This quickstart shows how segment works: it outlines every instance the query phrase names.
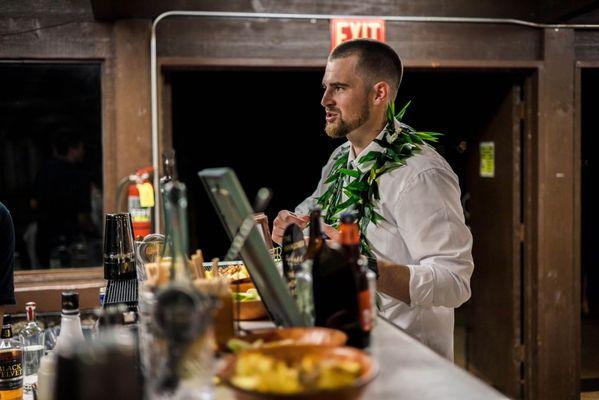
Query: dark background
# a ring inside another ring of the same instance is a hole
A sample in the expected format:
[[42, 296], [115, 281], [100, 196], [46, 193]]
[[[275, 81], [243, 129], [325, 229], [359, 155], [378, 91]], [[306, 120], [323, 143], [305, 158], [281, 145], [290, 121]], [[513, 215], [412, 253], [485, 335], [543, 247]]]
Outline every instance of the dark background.
[[[35, 212], [31, 209], [29, 201], [32, 195], [34, 182], [37, 172], [51, 156], [53, 135], [59, 130], [73, 132], [81, 139], [87, 149], [82, 168], [88, 171], [93, 181], [102, 190], [102, 166], [101, 91], [100, 64], [96, 63], [49, 64], [45, 63], [0, 63], [0, 201], [4, 203], [11, 212], [15, 226], [17, 252], [16, 257], [16, 269], [29, 269], [31, 264], [26, 251], [22, 236], [30, 223], [35, 220]], [[87, 264], [77, 266], [98, 265], [98, 255]]]
[[[173, 98], [173, 140], [180, 177], [188, 186], [190, 218], [190, 242], [192, 249], [201, 248], [208, 257], [222, 257], [226, 251], [229, 241], [196, 173], [204, 168], [228, 166], [235, 170], [251, 202], [260, 186], [272, 187], [274, 196], [267, 210], [270, 225], [280, 209], [293, 209], [316, 188], [322, 168], [333, 150], [342, 143], [328, 138], [324, 133], [324, 114], [320, 101], [323, 92], [321, 84], [323, 70], [281, 71], [179, 71], [170, 73]], [[518, 74], [502, 74], [489, 72], [431, 71], [410, 71], [405, 74], [396, 103], [396, 109], [400, 109], [409, 99], [412, 103], [403, 121], [419, 130], [436, 131], [445, 133], [437, 148], [450, 162], [460, 177], [463, 193], [468, 189], [465, 174], [467, 153], [458, 152], [457, 147], [461, 140], [469, 141], [493, 115], [507, 88], [519, 78]]]

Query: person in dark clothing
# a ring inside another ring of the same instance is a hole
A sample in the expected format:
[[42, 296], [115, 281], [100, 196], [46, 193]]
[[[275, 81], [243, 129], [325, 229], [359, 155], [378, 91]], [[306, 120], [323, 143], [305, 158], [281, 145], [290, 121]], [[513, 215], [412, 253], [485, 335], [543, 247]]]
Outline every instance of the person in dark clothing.
[[0, 201], [0, 325], [4, 311], [4, 306], [15, 304], [14, 285], [14, 276], [13, 278], [14, 268], [15, 236], [13, 223], [10, 213], [6, 207]]
[[[91, 229], [92, 224], [90, 215], [91, 207], [90, 193], [91, 183], [89, 174], [82, 166], [85, 151], [83, 142], [76, 136], [69, 132], [63, 132], [56, 135], [54, 142], [54, 156], [38, 173], [36, 180], [32, 205], [37, 210], [38, 226], [38, 231], [36, 243], [36, 250], [41, 268], [46, 268], [50, 267], [50, 257], [53, 249], [61, 246], [66, 247], [70, 243]], [[61, 266], [70, 266], [70, 260], [61, 260]]]

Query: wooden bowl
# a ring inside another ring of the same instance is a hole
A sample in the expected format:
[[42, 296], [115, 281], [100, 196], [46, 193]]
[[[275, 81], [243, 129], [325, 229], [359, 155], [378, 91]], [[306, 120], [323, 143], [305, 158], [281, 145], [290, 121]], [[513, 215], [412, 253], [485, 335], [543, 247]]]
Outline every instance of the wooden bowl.
[[267, 311], [262, 301], [263, 300], [253, 300], [249, 301], [245, 301], [233, 302], [233, 313], [234, 319], [243, 320], [241, 321], [261, 319], [267, 317], [268, 315]]
[[365, 387], [378, 375], [378, 367], [376, 363], [369, 355], [362, 351], [351, 347], [327, 347], [311, 345], [301, 345], [297, 346], [283, 346], [246, 350], [241, 354], [245, 355], [254, 353], [272, 357], [287, 362], [288, 364], [299, 363], [302, 358], [307, 355], [313, 356], [319, 359], [330, 359], [354, 361], [361, 365], [361, 373], [353, 384], [335, 389], [326, 389], [304, 392], [296, 394], [265, 393], [243, 389], [235, 386], [230, 382], [234, 375], [238, 356], [231, 355], [225, 359], [218, 373], [219, 377], [225, 385], [232, 389], [237, 400], [272, 400], [276, 399], [299, 400], [353, 400], [360, 399]]
[[238, 337], [240, 339], [252, 343], [258, 340], [262, 340], [266, 344], [274, 342], [285, 341], [285, 345], [306, 345], [333, 346], [337, 347], [342, 346], [347, 342], [347, 335], [341, 331], [333, 329], [320, 327], [295, 327], [293, 328], [269, 329], [255, 330], [250, 334]]
[[235, 281], [237, 282], [233, 282], [230, 284], [230, 288], [232, 292], [248, 292], [246, 291], [252, 288], [256, 288], [252, 282], [247, 282]]

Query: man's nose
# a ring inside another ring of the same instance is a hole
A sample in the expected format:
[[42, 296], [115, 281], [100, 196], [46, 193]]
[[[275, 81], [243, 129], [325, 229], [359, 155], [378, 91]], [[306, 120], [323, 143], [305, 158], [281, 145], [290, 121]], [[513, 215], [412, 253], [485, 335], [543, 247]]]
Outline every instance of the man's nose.
[[321, 105], [326, 108], [327, 106], [331, 106], [334, 105], [333, 99], [331, 95], [331, 93], [329, 89], [326, 89], [321, 100]]

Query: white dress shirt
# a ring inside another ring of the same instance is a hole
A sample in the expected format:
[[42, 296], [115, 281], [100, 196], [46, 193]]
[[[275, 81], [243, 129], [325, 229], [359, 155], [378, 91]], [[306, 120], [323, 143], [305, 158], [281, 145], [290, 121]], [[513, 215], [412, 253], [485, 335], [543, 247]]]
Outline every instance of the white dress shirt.
[[[470, 279], [474, 267], [471, 253], [472, 239], [470, 231], [464, 222], [458, 179], [447, 162], [430, 146], [424, 145], [419, 152], [408, 159], [406, 165], [386, 173], [380, 177], [379, 185], [380, 199], [377, 210], [385, 219], [376, 225], [369, 223], [366, 235], [373, 252], [379, 260], [407, 266], [410, 271], [410, 305], [382, 293], [382, 314], [417, 339], [446, 358], [453, 360], [454, 310], [470, 298]], [[324, 184], [337, 154], [352, 144], [348, 141], [335, 150], [322, 171], [322, 176], [315, 192], [298, 206], [295, 211], [299, 214], [308, 214], [310, 206], [329, 186]], [[370, 168], [370, 163], [362, 164], [356, 161], [354, 150], [350, 148], [347, 168], [357, 168], [364, 172]], [[382, 147], [373, 141], [358, 155], [358, 159], [372, 151], [382, 151]], [[384, 131], [379, 134], [378, 139], [384, 138]]]

